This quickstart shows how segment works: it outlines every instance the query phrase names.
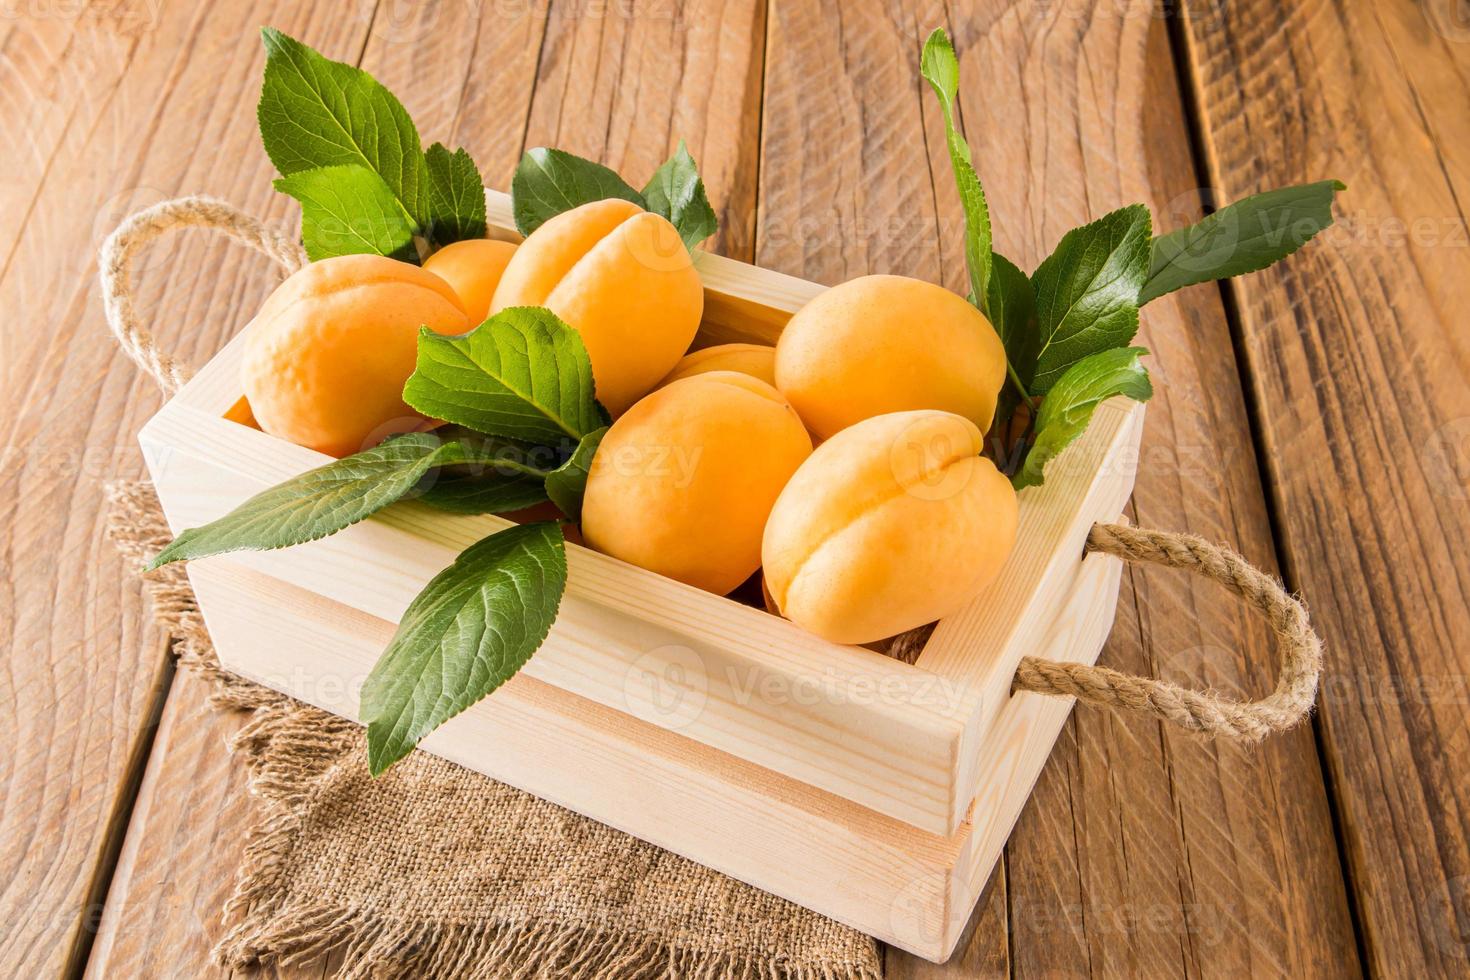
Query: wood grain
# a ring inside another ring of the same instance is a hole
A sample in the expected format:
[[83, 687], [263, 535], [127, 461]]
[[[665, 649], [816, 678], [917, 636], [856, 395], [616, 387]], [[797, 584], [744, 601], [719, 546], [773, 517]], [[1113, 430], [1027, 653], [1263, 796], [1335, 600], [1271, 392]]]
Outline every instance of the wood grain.
[[[1303, 729], [1255, 748], [1208, 742], [1153, 723], [1080, 708], [1010, 845], [1012, 945], [1017, 975], [1073, 973], [1265, 975], [1347, 975], [1356, 970], [1351, 928], [1322, 780], [1309, 731]], [[1004, 17], [970, 47], [968, 106], [992, 106], [974, 72], [1003, 50], [1032, 52], [1014, 71], [1022, 104], [1038, 107], [1030, 125], [1004, 128], [1046, 135], [1012, 167], [996, 167], [1004, 200], [1029, 198], [1037, 242], [1047, 249], [1071, 223], [1137, 199], [1151, 205], [1162, 229], [1190, 220], [1195, 180], [1163, 22], [1150, 15], [1150, 5], [1097, 5], [1091, 18], [1063, 8], [1032, 13], [1007, 31]], [[1228, 543], [1270, 569], [1272, 544], [1226, 323], [1216, 293], [1207, 287], [1158, 301], [1146, 310], [1140, 340], [1148, 348], [1157, 393], [1151, 404], [1132, 513], [1140, 526], [1188, 530]], [[1264, 629], [1238, 603], [1211, 584], [1153, 569], [1129, 573], [1134, 602], [1123, 602], [1105, 662], [1129, 671], [1246, 696], [1269, 689], [1277, 661]], [[1047, 37], [1057, 46], [1048, 55], [1021, 40]], [[1022, 242], [1018, 258], [1036, 260], [1032, 242]], [[1069, 102], [1076, 106], [1070, 119], [1058, 110]]]
[[[76, 371], [76, 352], [93, 352], [100, 362], [86, 379], [48, 378], [45, 366], [31, 370], [39, 385], [55, 385], [96, 417], [93, 425], [116, 425], [117, 465], [104, 476], [141, 476], [135, 431], [159, 403], [152, 385], [115, 348], [106, 333], [94, 284], [94, 252], [103, 235], [130, 210], [182, 192], [209, 192], [284, 225], [289, 203], [269, 187], [272, 170], [251, 123], [264, 58], [255, 31], [270, 23], [338, 57], [355, 58], [362, 47], [371, 8], [357, 8], [350, 17], [287, 3], [213, 5], [161, 4], [139, 30], [127, 68], [85, 142], [58, 156], [39, 205], [49, 213], [86, 218], [84, 227], [56, 228], [86, 299], [77, 309], [76, 344], [66, 358], [42, 333], [27, 334], [54, 357], [50, 371]], [[127, 832], [87, 967], [92, 976], [201, 976], [211, 973], [208, 957], [221, 905], [232, 888], [249, 807], [242, 776], [226, 757], [222, 742], [231, 727], [208, 716], [201, 684], [175, 680], [152, 746], [136, 806], [120, 801], [118, 819]], [[274, 283], [267, 262], [192, 233], [172, 240], [142, 256], [138, 276], [149, 308], [168, 314], [158, 334], [197, 365], [242, 324], [241, 312], [257, 305]], [[140, 588], [120, 567], [100, 564], [106, 582], [141, 611]], [[136, 657], [137, 641], [113, 633], [119, 656]], [[51, 587], [62, 596], [84, 587], [84, 580]], [[71, 50], [81, 60], [93, 55], [79, 37]], [[95, 486], [81, 500], [100, 508]], [[95, 545], [104, 556], [113, 548], [98, 534]]]
[[[711, 201], [722, 214], [749, 214], [752, 209], [755, 143], [748, 139], [733, 149], [753, 120], [699, 127], [700, 143], [683, 124], [708, 112], [754, 112], [760, 74], [760, 32], [741, 27], [763, 12], [758, 3], [701, 4], [696, 25], [674, 32], [667, 21], [672, 4], [650, 4], [646, 15], [620, 4], [607, 4], [608, 19], [632, 18], [627, 24], [600, 24], [601, 17], [574, 17], [576, 4], [474, 4], [447, 0], [425, 4], [381, 4], [369, 30], [366, 20], [340, 25], [358, 30], [351, 40], [328, 31], [313, 17], [298, 26], [304, 39], [335, 57], [351, 60], [362, 51], [362, 64], [402, 98], [426, 142], [436, 139], [466, 147], [492, 185], [506, 188], [522, 147], [543, 39], [569, 48], [568, 32], [596, 38], [604, 33], [650, 60], [673, 59], [705, 86], [661, 90], [661, 106], [638, 88], [636, 75], [603, 108], [606, 118], [594, 116], [571, 95], [565, 111], [593, 131], [606, 133], [615, 112], [629, 128], [624, 147], [651, 162], [684, 136], [711, 182]], [[212, 718], [202, 705], [201, 685], [179, 684], [169, 709], [191, 722], [172, 725], [156, 747], [142, 796], [115, 887], [121, 898], [109, 901], [94, 976], [127, 976], [136, 965], [155, 965], [165, 976], [208, 976], [217, 972], [206, 955], [219, 933], [219, 899], [232, 888], [236, 862], [222, 842], [239, 842], [250, 823], [250, 809], [233, 805], [240, 779], [222, 744], [230, 723]], [[222, 121], [256, 169], [249, 181], [254, 195], [237, 193], [229, 199], [264, 214], [272, 171], [259, 146], [249, 105]], [[228, 309], [215, 313], [214, 346], [248, 319], [264, 291], [243, 293], [238, 288], [218, 298]], [[261, 67], [258, 62], [240, 66], [244, 76], [231, 83], [253, 100]], [[170, 802], [185, 796], [201, 801], [198, 810], [183, 819]], [[712, 103], [708, 81], [743, 80]], [[186, 906], [192, 911], [171, 924], [159, 921], [158, 910]], [[252, 26], [240, 28], [232, 40], [256, 52]], [[287, 27], [286, 18], [256, 11], [255, 21]], [[148, 870], [187, 865], [191, 873], [171, 877]], [[532, 141], [561, 145], [553, 134], [532, 132]], [[637, 120], [618, 106], [641, 98]], [[251, 259], [248, 273], [268, 285], [260, 264]], [[319, 975], [328, 963], [299, 970], [300, 977]], [[716, 184], [710, 169], [721, 165], [726, 175]], [[551, 112], [550, 95], [542, 95], [543, 112]], [[217, 853], [217, 862], [201, 861], [197, 855]], [[581, 145], [581, 151], [596, 154], [600, 147]]]
[[1470, 553], [1470, 467], [1466, 466], [1470, 416], [1470, 340], [1463, 323], [1470, 296], [1465, 200], [1470, 191], [1470, 131], [1463, 110], [1470, 73], [1470, 35], [1451, 4], [1359, 4], [1315, 1], [1191, 6], [1186, 25], [1211, 179], [1225, 200], [1279, 185], [1332, 176], [1347, 182], [1340, 225], [1280, 268], [1239, 282], [1233, 291], [1290, 583], [1302, 590], [1325, 636], [1327, 665], [1319, 726], [1341, 817], [1343, 839], [1371, 972], [1380, 975], [1463, 976], [1470, 953], [1470, 742], [1466, 738], [1466, 635], [1470, 633]]
[[[0, 728], [22, 749], [0, 760], [0, 913], [0, 965], [19, 976], [57, 973], [84, 948], [84, 905], [106, 877], [104, 857], [120, 836], [153, 698], [167, 674], [98, 526], [97, 486], [105, 476], [137, 474], [130, 434], [157, 403], [123, 360], [87, 342], [101, 328], [90, 259], [99, 235], [127, 210], [179, 191], [206, 189], [280, 221], [288, 214], [247, 124], [259, 67], [253, 27], [274, 22], [345, 58], [365, 47], [431, 138], [453, 135], [502, 187], [521, 148], [517, 128], [643, 174], [683, 134], [710, 177], [724, 159], [721, 251], [829, 283], [874, 268], [961, 283], [956, 207], [932, 102], [915, 75], [917, 43], [944, 7], [895, 4], [703, 4], [649, 28], [524, 4], [539, 15], [509, 27], [476, 3], [388, 4], [317, 13], [296, 4], [190, 7], [167, 0], [0, 21], [0, 110], [20, 138], [0, 149], [0, 211], [9, 223], [0, 275], [0, 369], [16, 396], [5, 403], [4, 581], [0, 611], [8, 642]], [[1443, 5], [1245, 2], [1196, 6], [1186, 30], [1211, 179], [1225, 196], [1330, 174], [1348, 180], [1351, 222], [1280, 269], [1236, 289], [1242, 346], [1290, 583], [1303, 588], [1328, 639], [1329, 673], [1320, 721], [1371, 969], [1382, 974], [1450, 975], [1463, 970], [1467, 860], [1463, 658], [1454, 645], [1466, 632], [1465, 494], [1466, 342], [1455, 315], [1470, 298], [1464, 266], [1465, 38]], [[891, 955], [890, 976], [1271, 973], [1350, 975], [1358, 970], [1324, 795], [1307, 734], [1252, 752], [1180, 738], [1150, 725], [1079, 713], [1066, 731], [960, 955], [945, 969]], [[1180, 224], [1198, 212], [1164, 23], [1119, 2], [956, 7], [950, 24], [965, 63], [962, 107], [994, 205], [1001, 250], [1032, 263], [1075, 221], [1140, 198]], [[187, 860], [241, 833], [220, 726], [176, 681], [105, 917], [93, 974], [206, 976], [212, 868]], [[1269, 564], [1273, 548], [1227, 324], [1217, 292], [1202, 286], [1150, 307], [1144, 328], [1163, 393], [1152, 407], [1135, 512], [1141, 523], [1198, 530]], [[1105, 662], [1243, 693], [1260, 690], [1272, 661], [1264, 636], [1217, 593], [1153, 571], [1133, 576]], [[269, 288], [264, 263], [190, 238], [148, 262], [150, 298], [163, 301], [189, 354], [201, 361]], [[84, 473], [51, 466], [55, 444], [86, 445]], [[861, 220], [876, 194], [897, 198], [881, 224]], [[512, 84], [539, 64], [537, 96]], [[71, 543], [60, 561], [42, 545], [57, 536]], [[191, 818], [168, 809], [185, 797], [200, 807]], [[188, 142], [160, 138], [187, 126]]]
[[[1078, 714], [1007, 850], [1010, 937], [975, 930], [971, 949], [1005, 949], [1016, 974], [1239, 972], [1249, 969], [1352, 972], [1352, 937], [1322, 784], [1310, 737], [1305, 731], [1258, 751], [1206, 745], [1146, 722]], [[772, 232], [757, 254], [761, 264], [827, 282], [878, 269], [936, 278], [962, 289], [958, 211], [933, 105], [917, 80], [915, 58], [932, 10], [872, 4], [819, 7], [778, 2], [772, 6], [763, 148], [762, 229]], [[990, 196], [999, 250], [1031, 267], [1073, 225], [1136, 199], [1162, 209], [1195, 183], [1162, 25], [1140, 4], [986, 5], [949, 21], [962, 62], [961, 108]], [[1206, 290], [1151, 306], [1144, 331], [1161, 391], [1151, 408], [1135, 509], [1139, 523], [1196, 531], [1234, 544], [1269, 566], [1271, 543], [1222, 307]], [[1261, 688], [1273, 665], [1263, 630], [1215, 590], [1150, 571], [1132, 574], [1106, 663], [1183, 682], [1201, 679], [1240, 693]]]
[[[79, 969], [91, 939], [168, 674], [163, 646], [147, 627], [141, 600], [104, 535], [100, 488], [107, 479], [141, 473], [132, 435], [158, 399], [105, 337], [95, 285], [94, 249], [121, 208], [155, 201], [180, 184], [213, 192], [228, 190], [240, 156], [210, 126], [210, 109], [249, 99], [243, 78], [232, 75], [230, 52], [199, 27], [193, 5], [124, 3], [100, 9], [90, 5], [38, 6], [28, 18], [5, 18], [2, 87], [21, 115], [9, 117], [4, 164], [5, 256], [0, 285], [7, 316], [3, 331], [5, 486], [0, 534], [4, 584], [0, 615], [4, 631], [1, 730], [12, 749], [0, 763], [0, 865], [1, 973], [34, 977]], [[180, 319], [212, 325], [196, 331], [170, 330], [188, 348], [227, 322], [193, 287], [204, 281], [224, 295], [261, 270], [244, 261], [226, 265], [215, 259], [178, 267], [170, 308]], [[260, 10], [235, 8], [231, 44], [255, 26]], [[150, 298], [169, 288], [169, 276], [157, 274]]]

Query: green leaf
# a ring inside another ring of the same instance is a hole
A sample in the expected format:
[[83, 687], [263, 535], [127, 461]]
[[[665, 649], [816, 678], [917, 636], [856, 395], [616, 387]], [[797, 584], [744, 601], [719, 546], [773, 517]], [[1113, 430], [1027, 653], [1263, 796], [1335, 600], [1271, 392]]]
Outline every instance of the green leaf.
[[647, 209], [668, 219], [678, 231], [687, 249], [693, 252], [695, 246], [715, 232], [718, 226], [717, 216], [709, 201], [695, 162], [688, 152], [684, 141], [680, 140], [677, 150], [655, 173], [643, 191]]
[[512, 307], [495, 314], [474, 330], [461, 336], [442, 336], [425, 328], [420, 331], [416, 369], [404, 386], [404, 401], [423, 414], [461, 424], [480, 432], [541, 445], [573, 444], [608, 421], [595, 399], [591, 364], [580, 336], [548, 310], [537, 307]]
[[925, 42], [921, 58], [921, 74], [929, 83], [939, 99], [946, 127], [946, 139], [953, 171], [964, 212], [966, 225], [965, 252], [972, 294], [982, 312], [989, 316], [990, 281], [992, 266], [992, 234], [988, 207], [983, 189], [973, 165], [969, 147], [955, 125], [953, 109], [959, 82], [959, 68], [956, 56], [947, 34], [941, 29], [936, 29]]
[[549, 500], [542, 481], [526, 478], [507, 478], [493, 472], [470, 468], [445, 467], [434, 479], [432, 484], [420, 492], [414, 499], [440, 510], [461, 514], [502, 514], [534, 506]]
[[545, 489], [548, 496], [571, 521], [580, 524], [581, 510], [588, 475], [593, 457], [609, 427], [603, 427], [586, 435], [563, 465], [548, 475], [545, 481]]
[[433, 244], [441, 246], [460, 240], [483, 238], [486, 232], [486, 207], [485, 190], [480, 173], [466, 150], [462, 148], [452, 153], [437, 141], [426, 152], [427, 196], [426, 234]]
[[1052, 388], [1043, 402], [1037, 416], [1035, 440], [1013, 480], [1016, 490], [1042, 484], [1045, 466], [1086, 430], [1098, 405], [1108, 398], [1121, 394], [1137, 401], [1147, 401], [1153, 393], [1147, 370], [1140, 362], [1140, 357], [1149, 352], [1142, 347], [1111, 349], [1089, 355], [1072, 364]]
[[646, 208], [644, 197], [609, 168], [560, 150], [538, 147], [525, 152], [512, 178], [512, 209], [517, 228], [522, 235], [529, 235], [551, 217], [591, 202], [612, 198], [627, 200]]
[[[994, 253], [992, 275], [989, 281], [989, 317], [1004, 346], [1008, 363], [1021, 385], [1028, 385], [1034, 369], [1038, 343], [1035, 322], [1035, 299], [1030, 280], [1022, 270], [999, 253]], [[1002, 423], [1011, 417], [1021, 398], [1014, 383], [1006, 382], [1002, 387], [997, 403], [997, 419]]]
[[380, 175], [412, 225], [422, 225], [425, 176], [424, 158], [414, 124], [399, 101], [369, 74], [348, 64], [328, 60], [309, 47], [271, 27], [261, 29], [267, 56], [263, 85], [257, 113], [262, 140], [272, 162], [283, 176], [323, 167], [358, 164]]
[[567, 576], [564, 542], [558, 523], [542, 522], [511, 527], [475, 543], [428, 583], [408, 607], [395, 634], [365, 682], [361, 697], [362, 720], [367, 724], [368, 762], [375, 776], [406, 755], [432, 730], [497, 689], [520, 669], [544, 641], [556, 616]]
[[276, 189], [298, 200], [302, 207], [302, 234], [308, 256], [313, 261], [340, 255], [369, 253], [409, 260], [417, 259], [413, 243], [414, 227], [407, 219], [389, 187], [377, 173], [359, 165], [339, 165], [297, 172], [274, 181]]
[[464, 433], [463, 438], [479, 440], [482, 450], [477, 459], [463, 464], [443, 466], [420, 483], [412, 498], [444, 511], [463, 514], [504, 513], [536, 505], [548, 500], [544, 483], [556, 467], [558, 457], [554, 449], [484, 435], [456, 426], [440, 428], [439, 433]]
[[1184, 286], [1221, 279], [1261, 270], [1289, 255], [1333, 223], [1332, 206], [1335, 193], [1346, 189], [1344, 184], [1334, 179], [1288, 187], [1250, 196], [1218, 210], [1195, 224], [1153, 239], [1149, 273], [1139, 299], [1140, 306]]
[[324, 538], [362, 520], [408, 494], [432, 468], [450, 464], [494, 462], [493, 443], [474, 436], [447, 439], [435, 431], [397, 436], [378, 446], [314, 469], [259, 493], [224, 516], [208, 524], [181, 532], [148, 566], [150, 570], [172, 562], [243, 550], [272, 550]]
[[1139, 292], [1147, 276], [1151, 222], [1149, 212], [1143, 205], [1131, 205], [1065, 234], [1053, 254], [1043, 261], [1031, 277], [1035, 295], [1038, 344], [1035, 370], [1029, 381], [1031, 395], [1044, 395], [1075, 362], [1100, 351], [1127, 345], [1138, 329]]

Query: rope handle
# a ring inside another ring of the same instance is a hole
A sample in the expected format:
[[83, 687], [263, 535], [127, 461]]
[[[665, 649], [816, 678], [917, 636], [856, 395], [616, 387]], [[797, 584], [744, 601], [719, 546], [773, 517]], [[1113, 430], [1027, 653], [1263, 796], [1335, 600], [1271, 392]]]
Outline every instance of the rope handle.
[[1321, 641], [1311, 626], [1305, 606], [1272, 578], [1232, 550], [1191, 534], [1143, 529], [1117, 524], [1094, 524], [1089, 533], [1086, 550], [1111, 554], [1129, 563], [1147, 563], [1190, 570], [1225, 586], [1263, 615], [1282, 649], [1282, 664], [1273, 693], [1250, 703], [1185, 688], [1168, 682], [1127, 674], [1105, 667], [1024, 657], [1017, 669], [1012, 689], [1057, 697], [1071, 697], [1090, 704], [1151, 715], [1196, 732], [1251, 741], [1294, 727], [1307, 716], [1315, 700], [1322, 663]]
[[99, 253], [99, 270], [106, 321], [122, 349], [155, 380], [167, 394], [175, 393], [192, 375], [187, 367], [159, 349], [151, 332], [142, 324], [134, 304], [133, 260], [139, 250], [167, 233], [186, 227], [214, 229], [270, 258], [287, 276], [301, 268], [307, 260], [303, 250], [295, 241], [272, 230], [258, 220], [224, 201], [204, 196], [187, 196], [164, 201], [131, 215], [108, 236]]

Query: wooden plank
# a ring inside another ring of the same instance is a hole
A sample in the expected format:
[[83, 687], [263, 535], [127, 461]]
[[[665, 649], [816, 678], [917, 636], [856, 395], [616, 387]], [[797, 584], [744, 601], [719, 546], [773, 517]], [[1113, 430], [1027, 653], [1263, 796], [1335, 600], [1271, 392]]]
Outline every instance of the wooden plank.
[[[444, 0], [421, 4], [382, 4], [377, 11], [361, 62], [404, 100], [425, 139], [466, 146], [492, 186], [507, 187], [520, 153], [544, 30], [566, 51], [571, 31], [596, 38], [602, 18], [573, 16], [576, 4], [481, 5]], [[670, 27], [673, 6], [654, 2], [646, 12], [620, 4], [608, 6], [605, 19], [632, 18], [615, 26], [618, 44], [676, 64], [704, 87], [658, 89], [664, 103], [655, 106], [632, 73], [600, 116], [572, 103], [567, 111], [591, 133], [607, 132], [611, 116], [623, 102], [640, 105], [640, 115], [624, 141], [646, 165], [684, 135], [711, 183], [711, 200], [726, 220], [750, 219], [755, 178], [754, 142], [741, 134], [754, 130], [760, 74], [760, 32], [741, 27], [764, 15], [761, 3], [691, 4]], [[209, 885], [191, 883], [197, 874], [233, 879], [233, 862], [193, 864], [188, 856], [210, 851], [215, 841], [239, 840], [250, 823], [248, 812], [213, 808], [206, 800], [230, 798], [232, 766], [222, 747], [227, 725], [216, 720], [194, 750], [191, 738], [168, 736], [156, 746], [146, 793], [156, 802], [128, 831], [136, 855], [114, 884], [126, 900], [109, 906], [105, 922], [124, 936], [94, 970], [99, 975], [130, 975], [126, 965], [147, 961], [147, 948], [159, 947], [161, 975], [204, 976], [215, 972], [206, 953], [219, 934], [218, 906], [200, 900], [184, 918], [186, 932], [164, 930], [156, 914], [209, 891]], [[242, 273], [249, 289], [234, 281], [220, 296], [205, 356], [249, 317], [270, 283], [253, 259]], [[269, 188], [270, 167], [260, 152], [249, 106], [226, 113], [220, 123], [251, 148], [241, 151], [255, 164], [248, 191], [225, 196], [264, 215], [276, 196]], [[303, 38], [338, 58], [349, 58], [364, 46], [308, 24]], [[261, 12], [233, 38], [237, 44], [254, 46], [253, 25], [272, 22], [292, 31], [278, 7], [274, 20]], [[201, 807], [186, 820], [163, 819], [171, 802], [187, 794], [201, 800]], [[197, 686], [179, 685], [175, 693], [193, 691], [191, 704], [177, 708], [179, 716], [198, 717], [197, 726], [209, 725]], [[260, 66], [256, 61], [233, 84], [253, 100]], [[191, 873], [162, 879], [143, 869], [187, 865]], [[738, 123], [722, 115], [717, 126], [701, 125], [703, 115], [727, 114], [733, 104], [744, 114]], [[533, 132], [532, 141], [563, 146], [554, 133]], [[712, 101], [710, 81], [718, 77], [718, 99]], [[103, 969], [110, 960], [124, 965], [115, 972]], [[581, 152], [600, 152], [600, 147], [581, 144]], [[543, 74], [567, 70], [550, 64]]]
[[[0, 608], [5, 640], [0, 730], [15, 749], [0, 760], [0, 914], [9, 925], [0, 935], [0, 974], [32, 977], [76, 970], [87, 952], [167, 676], [164, 647], [146, 624], [142, 603], [103, 531], [102, 483], [141, 474], [132, 436], [158, 399], [106, 337], [95, 282], [94, 250], [120, 208], [165, 197], [182, 178], [194, 189], [227, 192], [238, 161], [206, 110], [250, 97], [239, 81], [232, 85], [230, 50], [196, 25], [193, 4], [35, 9], [33, 17], [6, 18], [0, 86], [13, 109], [3, 165], [6, 256], [0, 275], [0, 297], [8, 314], [0, 331], [0, 369], [9, 395], [0, 411], [5, 437], [4, 507], [0, 530], [5, 582]], [[218, 262], [194, 262], [182, 283], [208, 282], [227, 292], [247, 270], [258, 277], [264, 264]], [[233, 40], [258, 24], [259, 9], [236, 6]], [[198, 292], [172, 292], [182, 318], [199, 314]], [[209, 328], [179, 333], [204, 344], [212, 342]], [[197, 99], [218, 85], [225, 95], [209, 103]], [[160, 274], [149, 297], [168, 287]]]
[[[158, 408], [153, 386], [114, 346], [105, 329], [93, 279], [94, 248], [126, 210], [182, 193], [207, 192], [282, 223], [293, 207], [269, 187], [270, 167], [252, 124], [264, 57], [256, 33], [261, 24], [271, 24], [341, 57], [355, 58], [366, 34], [368, 7], [352, 16], [286, 3], [211, 5], [171, 3], [158, 7], [147, 31], [140, 31], [125, 75], [84, 140], [62, 154], [43, 194], [43, 205], [58, 216], [76, 214], [78, 221], [52, 224], [79, 285], [75, 351], [84, 352], [83, 378], [69, 378], [58, 388], [116, 431], [107, 435], [117, 462], [94, 479], [141, 476], [135, 437], [143, 420]], [[242, 773], [227, 759], [222, 742], [231, 726], [209, 719], [202, 683], [176, 680], [165, 707], [133, 813], [121, 802], [117, 818], [127, 833], [100, 917], [87, 969], [92, 976], [204, 976], [215, 972], [208, 957], [222, 903], [231, 891], [249, 805]], [[192, 233], [163, 243], [141, 257], [137, 273], [146, 309], [162, 313], [161, 339], [198, 365], [244, 322], [238, 312], [257, 306], [275, 282], [266, 261]], [[99, 577], [141, 611], [138, 587], [117, 564], [97, 559]], [[138, 641], [126, 632], [114, 641], [123, 657], [137, 657]], [[59, 361], [56, 339], [30, 330], [37, 347]], [[91, 587], [81, 579], [52, 587], [60, 595]], [[57, 717], [86, 717], [87, 708], [57, 708]], [[98, 539], [99, 555], [107, 556], [113, 545]], [[77, 48], [84, 59], [107, 49]], [[95, 669], [91, 654], [77, 661]], [[15, 323], [43, 321], [23, 315]], [[94, 490], [83, 499], [96, 507]], [[47, 575], [68, 575], [65, 566]]]
[[[1319, 766], [1307, 727], [1254, 748], [1201, 740], [1167, 726], [1080, 708], [1009, 849], [1016, 972], [1041, 975], [1085, 971], [1128, 974], [1349, 975], [1357, 971], [1352, 934]], [[1134, 518], [1140, 525], [1190, 530], [1233, 545], [1263, 567], [1272, 567], [1271, 538], [1228, 332], [1216, 291], [1205, 287], [1159, 301], [1145, 311], [1141, 342], [1154, 351], [1150, 366], [1156, 381], [1134, 500]], [[1134, 199], [1150, 203], [1164, 228], [1192, 220], [1194, 174], [1163, 20], [1149, 17], [1146, 3], [1125, 10], [1102, 3], [1075, 55], [1061, 48], [1021, 74], [1038, 82], [1023, 89], [1026, 104], [1037, 105], [1044, 78], [1053, 114], [1058, 98], [1076, 104], [1075, 119], [1044, 121], [1076, 136], [1049, 144], [1048, 167], [1074, 173], [1073, 183], [1033, 176], [1029, 185], [1078, 194], [1092, 215]], [[1132, 573], [1105, 663], [1131, 671], [1247, 697], [1270, 690], [1277, 661], [1264, 629], [1219, 587], [1160, 569]], [[1061, 13], [1034, 20], [1025, 33], [1046, 36], [1078, 26]], [[1045, 247], [1082, 213], [1050, 215], [1040, 238]], [[977, 68], [987, 52], [1017, 44], [1002, 33], [981, 44]]]
[[[939, 837], [542, 682], [522, 672], [490, 698], [455, 717], [424, 740], [423, 748], [606, 823], [932, 959], [944, 959], [956, 941], [1071, 707], [1069, 701], [1024, 694], [1010, 698], [980, 751], [988, 780], [975, 804], [974, 821], [951, 838]], [[224, 561], [194, 564], [189, 573], [225, 667], [347, 717], [357, 717], [360, 679], [392, 634], [394, 624]], [[1113, 619], [1121, 562], [1096, 554], [1083, 562], [1036, 653], [1055, 659], [1090, 663], [1096, 658]]]
[[1470, 750], [1465, 719], [1466, 635], [1470, 633], [1470, 513], [1466, 441], [1470, 428], [1470, 351], [1463, 318], [1470, 301], [1465, 199], [1470, 190], [1470, 132], [1463, 109], [1470, 70], [1465, 24], [1451, 5], [1248, 1], [1228, 6], [1189, 5], [1186, 32], [1211, 180], [1225, 200], [1288, 183], [1335, 176], [1347, 182], [1342, 223], [1284, 267], [1240, 282], [1234, 291], [1290, 583], [1302, 590], [1324, 635], [1327, 663], [1319, 720], [1370, 970], [1377, 975], [1463, 976], [1470, 945], [1465, 916], [1470, 866]]
[[[966, 956], [993, 962], [1004, 949], [1016, 973], [1086, 973], [1090, 959], [1146, 975], [1181, 971], [1180, 946], [1205, 943], [1174, 928], [1213, 914], [1208, 957], [1225, 965], [1325, 965], [1325, 972], [1352, 972], [1352, 941], [1320, 775], [1306, 731], [1259, 750], [1203, 745], [1148, 723], [1079, 715], [1010, 843], [1007, 885], [1012, 935], [976, 928]], [[872, 4], [814, 5], [777, 2], [772, 6], [760, 213], [771, 234], [757, 252], [760, 264], [826, 282], [878, 270], [920, 275], [963, 289], [958, 210], [934, 104], [917, 77], [917, 52], [934, 10]], [[1161, 207], [1194, 184], [1162, 24], [1143, 5], [984, 5], [949, 22], [963, 61], [961, 105], [992, 204], [1000, 251], [1031, 266], [1074, 224], [1136, 199]], [[1145, 320], [1161, 391], [1152, 404], [1136, 502], [1141, 523], [1195, 530], [1235, 544], [1269, 565], [1270, 541], [1222, 310], [1212, 295], [1151, 306]], [[1241, 692], [1263, 690], [1272, 661], [1263, 631], [1213, 589], [1153, 573], [1129, 576], [1130, 590], [1155, 614], [1141, 620], [1134, 601], [1122, 603], [1120, 624], [1106, 660], [1131, 669], [1192, 682], [1202, 666], [1185, 652], [1207, 650], [1205, 676], [1217, 686]], [[1164, 934], [1126, 918], [1131, 909], [1166, 920]], [[1109, 813], [1121, 820], [1112, 839], [1101, 836]], [[1065, 750], [1080, 740], [1088, 755], [1082, 762]], [[1094, 915], [1081, 915], [1084, 893]], [[894, 955], [891, 970], [910, 968]]]

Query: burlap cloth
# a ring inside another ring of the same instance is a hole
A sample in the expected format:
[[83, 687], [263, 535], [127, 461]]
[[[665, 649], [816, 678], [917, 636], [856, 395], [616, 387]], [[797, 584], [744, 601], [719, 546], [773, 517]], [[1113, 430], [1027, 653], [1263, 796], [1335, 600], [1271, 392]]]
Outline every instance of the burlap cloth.
[[[415, 752], [377, 780], [369, 777], [360, 726], [226, 673], [219, 664], [181, 564], [144, 575], [158, 624], [172, 636], [181, 666], [211, 680], [215, 707], [254, 713], [229, 746], [249, 769], [251, 789], [260, 804], [234, 894], [223, 914], [230, 926], [214, 950], [220, 965], [233, 969], [313, 960], [335, 950], [344, 956], [338, 977], [506, 978], [519, 977], [879, 978], [880, 960], [875, 941], [836, 922], [545, 801], [426, 753]], [[109, 531], [124, 554], [141, 565], [171, 538], [150, 483], [122, 483], [109, 486]]]

